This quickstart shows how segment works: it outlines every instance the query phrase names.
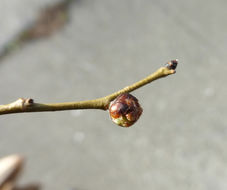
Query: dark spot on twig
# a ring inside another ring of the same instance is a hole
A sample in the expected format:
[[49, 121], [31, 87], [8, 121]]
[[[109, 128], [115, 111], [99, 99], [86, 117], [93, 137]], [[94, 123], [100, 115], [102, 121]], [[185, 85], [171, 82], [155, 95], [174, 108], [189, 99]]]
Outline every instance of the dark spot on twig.
[[34, 100], [30, 98], [29, 98], [25, 100], [25, 104], [30, 105], [34, 103]]
[[178, 64], [178, 59], [174, 60], [172, 60], [167, 63], [166, 66], [167, 68], [171, 70], [175, 70]]

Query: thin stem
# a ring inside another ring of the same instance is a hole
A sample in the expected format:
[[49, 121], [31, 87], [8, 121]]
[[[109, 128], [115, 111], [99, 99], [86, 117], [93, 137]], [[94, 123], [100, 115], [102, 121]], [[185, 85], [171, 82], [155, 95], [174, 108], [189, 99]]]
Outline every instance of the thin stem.
[[14, 102], [6, 105], [0, 105], [0, 115], [13, 113], [30, 112], [56, 111], [68, 110], [79, 109], [96, 109], [107, 110], [111, 101], [115, 99], [118, 96], [123, 93], [128, 93], [133, 91], [151, 82], [160, 78], [162, 78], [175, 73], [175, 70], [177, 66], [178, 62], [177, 60], [173, 60], [169, 62], [168, 62], [165, 67], [162, 67], [152, 74], [141, 80], [116, 92], [107, 96], [98, 99], [83, 101], [74, 102], [58, 103], [47, 104], [35, 103], [32, 98], [25, 99], [21, 98]]

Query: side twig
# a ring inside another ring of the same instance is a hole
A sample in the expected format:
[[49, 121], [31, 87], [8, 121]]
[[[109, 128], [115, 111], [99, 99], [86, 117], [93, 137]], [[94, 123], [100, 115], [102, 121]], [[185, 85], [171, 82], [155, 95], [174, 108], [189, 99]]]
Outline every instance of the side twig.
[[162, 67], [152, 74], [141, 80], [116, 92], [107, 96], [100, 98], [92, 100], [73, 102], [57, 103], [47, 104], [35, 103], [33, 99], [29, 98], [27, 99], [21, 98], [9, 104], [4, 105], [0, 105], [0, 115], [7, 114], [15, 113], [30, 112], [57, 111], [67, 110], [80, 109], [96, 109], [107, 110], [111, 101], [115, 99], [118, 96], [123, 93], [128, 93], [133, 91], [151, 82], [160, 78], [162, 78], [175, 73], [176, 72], [175, 70], [177, 66], [178, 62], [178, 60], [173, 60], [169, 62], [163, 67]]

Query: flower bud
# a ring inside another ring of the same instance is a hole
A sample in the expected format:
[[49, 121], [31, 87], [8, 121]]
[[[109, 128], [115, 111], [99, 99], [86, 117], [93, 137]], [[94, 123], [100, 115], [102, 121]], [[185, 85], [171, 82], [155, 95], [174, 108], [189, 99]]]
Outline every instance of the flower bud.
[[132, 125], [138, 120], [141, 115], [143, 110], [140, 105], [137, 98], [128, 93], [124, 93], [120, 95], [115, 99], [115, 100], [110, 103], [109, 109], [109, 113], [111, 118], [113, 122], [120, 126], [125, 127], [129, 127]]

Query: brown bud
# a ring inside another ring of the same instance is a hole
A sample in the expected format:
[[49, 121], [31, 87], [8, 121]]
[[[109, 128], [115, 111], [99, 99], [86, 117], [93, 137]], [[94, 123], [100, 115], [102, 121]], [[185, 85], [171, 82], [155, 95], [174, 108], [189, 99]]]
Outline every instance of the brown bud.
[[168, 69], [175, 70], [178, 64], [178, 59], [174, 59], [176, 60], [172, 60], [167, 63], [166, 66]]
[[113, 101], [112, 101], [109, 107], [109, 113], [111, 118], [113, 122], [120, 126], [125, 127], [129, 127], [135, 123], [139, 118], [141, 115], [143, 110], [142, 109], [139, 103], [137, 98], [128, 93], [124, 93], [120, 95]]

